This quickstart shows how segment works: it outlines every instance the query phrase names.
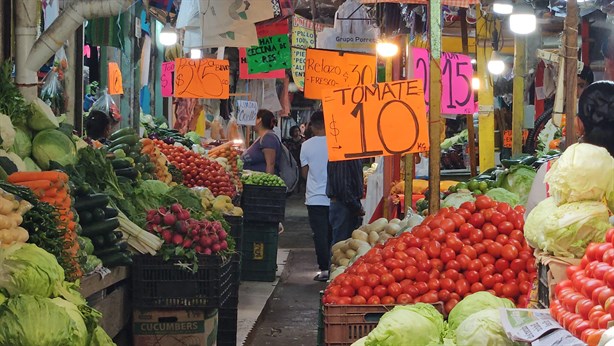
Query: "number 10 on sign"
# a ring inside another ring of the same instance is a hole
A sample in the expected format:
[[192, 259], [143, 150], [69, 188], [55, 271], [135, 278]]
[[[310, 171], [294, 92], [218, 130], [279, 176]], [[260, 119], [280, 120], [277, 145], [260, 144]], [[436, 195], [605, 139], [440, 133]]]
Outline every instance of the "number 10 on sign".
[[324, 91], [323, 103], [327, 142], [330, 161], [337, 161], [385, 155], [401, 154], [427, 151], [429, 147], [428, 131], [423, 90], [421, 80], [404, 80], [400, 81], [375, 84], [368, 84]]

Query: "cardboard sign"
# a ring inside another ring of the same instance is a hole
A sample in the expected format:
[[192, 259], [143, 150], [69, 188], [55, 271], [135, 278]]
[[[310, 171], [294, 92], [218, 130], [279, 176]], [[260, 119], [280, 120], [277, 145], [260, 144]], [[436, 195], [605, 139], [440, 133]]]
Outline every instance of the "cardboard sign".
[[108, 93], [111, 95], [123, 94], [122, 74], [119, 67], [117, 63], [113, 62], [108, 62]]
[[173, 73], [175, 69], [175, 62], [163, 62], [161, 66], [161, 78], [160, 82], [161, 88], [161, 95], [164, 97], [173, 97]]
[[200, 59], [200, 60], [185, 58], [179, 58], [175, 60], [175, 79], [174, 83], [175, 97], [190, 98], [225, 99], [229, 98], [229, 85], [230, 75], [229, 63], [227, 60], [207, 59]]
[[287, 69], [291, 67], [291, 53], [289, 41], [287, 34], [281, 34], [279, 35], [263, 37], [258, 39], [259, 45], [248, 48], [246, 52], [247, 56], [248, 69], [249, 73], [267, 72], [280, 69]]
[[305, 97], [312, 99], [322, 99], [324, 90], [335, 89], [373, 83], [375, 83], [377, 78], [376, 61], [376, 57], [371, 55], [314, 49], [307, 49], [305, 71]]
[[323, 104], [326, 130], [327, 143], [330, 161], [338, 161], [384, 155], [402, 154], [416, 152], [426, 152], [429, 148], [428, 126], [421, 80], [407, 80], [374, 84], [362, 84], [357, 86], [326, 90], [324, 94]]
[[252, 126], [256, 124], [256, 118], [258, 110], [258, 103], [254, 101], [237, 100], [237, 124], [242, 125], [252, 125]]
[[276, 79], [285, 77], [285, 70], [281, 69], [268, 72], [260, 73], [255, 73], [253, 74], [249, 72], [246, 54], [246, 48], [239, 48], [239, 71], [241, 79]]
[[[503, 147], [506, 148], [512, 148], [512, 130], [505, 130], [503, 134]], [[523, 144], [525, 143], [528, 137], [528, 130], [523, 130], [522, 133], [523, 140]]]
[[[441, 62], [441, 77], [442, 87], [441, 112], [444, 114], [473, 114], [475, 110], [473, 89], [472, 88], [473, 68], [470, 56], [448, 53], [442, 53]], [[429, 101], [430, 69], [429, 63], [430, 59], [428, 50], [419, 48], [412, 48], [413, 57], [414, 77], [423, 81], [423, 85], [425, 92], [425, 100], [428, 111]]]
[[295, 14], [292, 21], [292, 33], [291, 37], [292, 51], [292, 65], [291, 70], [294, 82], [301, 91], [304, 87], [304, 79], [306, 55], [306, 48], [315, 48], [316, 40], [316, 32], [319, 33], [324, 29], [324, 25], [320, 23], [315, 23], [312, 21]]

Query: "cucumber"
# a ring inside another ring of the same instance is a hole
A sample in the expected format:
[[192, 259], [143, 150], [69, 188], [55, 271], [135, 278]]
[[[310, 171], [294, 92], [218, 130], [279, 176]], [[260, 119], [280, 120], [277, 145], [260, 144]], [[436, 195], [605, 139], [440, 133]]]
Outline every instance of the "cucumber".
[[78, 198], [74, 205], [75, 209], [79, 212], [83, 210], [88, 210], [90, 211], [96, 208], [105, 208], [109, 204], [110, 200], [108, 195], [104, 194], [95, 194], [87, 196]]
[[113, 218], [118, 216], [118, 214], [119, 214], [117, 209], [109, 207], [108, 207], [104, 209], [105, 215], [105, 219], [108, 219]]
[[121, 169], [133, 167], [130, 161], [125, 159], [116, 159], [112, 161], [112, 165], [114, 169]]
[[100, 235], [105, 235], [113, 231], [119, 227], [119, 222], [117, 218], [113, 218], [99, 222], [95, 224], [86, 226], [83, 231], [83, 235], [87, 237], [92, 237]]
[[119, 245], [112, 245], [103, 248], [99, 250], [94, 251], [94, 255], [98, 257], [112, 255], [110, 254], [121, 253], [121, 251], [122, 251]]
[[109, 138], [110, 141], [113, 141], [127, 135], [133, 135], [135, 134], [135, 130], [133, 128], [127, 127], [129, 128], [123, 128], [116, 131], [111, 134]]
[[117, 176], [118, 182], [121, 184], [132, 184], [133, 182], [133, 180], [123, 176]]
[[86, 225], [87, 225], [93, 222], [93, 214], [89, 211], [85, 210], [78, 213], [80, 221], [81, 224]]
[[144, 171], [148, 173], [154, 173], [156, 168], [155, 164], [154, 164], [151, 162], [146, 162], [144, 166]]
[[116, 244], [117, 240], [118, 240], [115, 234], [115, 232], [111, 232], [109, 233], [104, 235], [104, 239], [105, 243], [106, 246], [110, 246]]
[[93, 219], [96, 222], [102, 221], [106, 219], [106, 215], [104, 209], [102, 208], [96, 208], [92, 211]]
[[95, 249], [101, 249], [105, 247], [105, 240], [104, 235], [96, 235], [98, 236], [91, 237], [91, 240], [93, 245]]
[[77, 186], [76, 187], [76, 194], [79, 196], [86, 196], [93, 193], [93, 190], [90, 184], [85, 182]]
[[114, 153], [119, 151], [120, 150], [124, 152], [124, 156], [126, 152], [130, 151], [130, 146], [126, 144], [120, 144], [118, 145], [114, 145], [116, 146], [111, 145], [108, 147], [108, 151]]
[[138, 172], [135, 168], [131, 167], [132, 168], [119, 169], [115, 170], [116, 175], [128, 178], [133, 180], [137, 178], [138, 176]]
[[123, 232], [119, 231], [115, 231], [112, 233], [114, 233], [118, 241], [122, 240], [123, 236]]
[[100, 257], [104, 265], [104, 266], [108, 267], [123, 266], [131, 265], [133, 262], [131, 258], [124, 252], [120, 252], [118, 253], [114, 253], [110, 255]]
[[125, 135], [117, 139], [111, 141], [110, 147], [114, 147], [120, 145], [125, 144], [131, 147], [139, 142], [139, 137], [135, 134], [128, 134], [130, 135]]

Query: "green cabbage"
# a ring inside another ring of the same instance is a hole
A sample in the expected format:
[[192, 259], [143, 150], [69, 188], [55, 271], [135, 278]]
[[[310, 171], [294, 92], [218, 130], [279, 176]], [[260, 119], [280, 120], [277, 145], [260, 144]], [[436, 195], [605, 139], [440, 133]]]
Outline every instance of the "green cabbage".
[[50, 300], [59, 307], [63, 309], [69, 316], [74, 324], [75, 328], [72, 329], [74, 345], [83, 345], [87, 344], [88, 337], [88, 331], [82, 315], [77, 306], [72, 303], [65, 300], [61, 298], [55, 298]]
[[467, 191], [463, 191], [459, 192], [453, 193], [446, 197], [443, 201], [442, 206], [443, 208], [452, 207], [459, 208], [462, 203], [469, 201], [473, 203], [476, 199], [471, 192]]
[[573, 202], [590, 200], [593, 201], [601, 201], [608, 192], [614, 190], [614, 159], [605, 148], [583, 143], [571, 145], [552, 166], [545, 176], [545, 181], [548, 185], [550, 195], [553, 196], [557, 205]]
[[7, 300], [5, 304], [0, 305], [0, 345], [21, 346], [30, 346], [34, 345], [41, 346], [86, 346], [86, 340], [82, 339], [84, 325], [75, 321], [78, 317], [74, 312], [68, 312], [65, 307], [55, 303], [48, 298], [25, 295], [18, 295]]
[[41, 168], [29, 157], [27, 157], [23, 160], [26, 167], [26, 171], [33, 172], [40, 172], [41, 170]]
[[365, 343], [367, 338], [366, 336], [358, 340], [351, 344], [353, 345], [350, 346], [365, 346]]
[[49, 169], [49, 162], [52, 160], [64, 166], [75, 164], [77, 157], [76, 147], [72, 140], [63, 133], [57, 130], [46, 130], [39, 133], [34, 137], [32, 154], [35, 161], [43, 170]]
[[518, 195], [505, 189], [501, 188], [495, 188], [488, 191], [485, 195], [491, 198], [496, 201], [506, 203], [513, 207], [514, 207], [520, 204], [520, 199]]
[[87, 346], [114, 346], [116, 345], [109, 336], [102, 328], [103, 327], [97, 326], [92, 334], [90, 342]]
[[11, 147], [11, 151], [17, 154], [20, 158], [24, 159], [31, 155], [32, 147], [32, 136], [29, 130], [24, 129], [19, 127], [16, 128], [15, 140], [13, 146]]
[[508, 299], [497, 297], [490, 293], [486, 292], [477, 292], [466, 297], [462, 300], [453, 308], [448, 316], [448, 327], [452, 333], [458, 332], [459, 326], [470, 316], [477, 312], [488, 309], [507, 308], [515, 308], [514, 303]]
[[36, 131], [40, 131], [48, 129], [56, 129], [59, 127], [60, 119], [55, 116], [50, 106], [43, 101], [39, 97], [32, 102], [32, 114], [28, 120], [28, 127]]
[[444, 323], [443, 316], [431, 304], [418, 303], [413, 305], [395, 306], [393, 309], [382, 316], [376, 328], [369, 333], [365, 342], [365, 346], [390, 346], [415, 345], [438, 345], [442, 343], [442, 335], [444, 331]]
[[457, 329], [456, 334], [456, 346], [473, 346], [477, 345], [488, 346], [513, 346], [518, 344], [507, 337], [501, 321], [499, 309], [487, 309], [477, 312], [471, 315], [462, 322]]
[[13, 146], [15, 139], [16, 135], [16, 131], [11, 121], [10, 117], [4, 114], [0, 113], [0, 147], [7, 150]]
[[604, 242], [606, 230], [610, 228], [608, 208], [602, 202], [592, 201], [575, 202], [556, 206], [555, 198], [551, 197], [539, 203], [529, 214], [524, 226], [525, 237], [531, 246], [562, 257], [572, 257], [579, 258], [583, 256], [587, 245], [592, 242]]
[[522, 205], [526, 205], [532, 185], [536, 175], [536, 171], [531, 167], [523, 165], [514, 165], [497, 177], [497, 186], [505, 189], [516, 194], [519, 198]]

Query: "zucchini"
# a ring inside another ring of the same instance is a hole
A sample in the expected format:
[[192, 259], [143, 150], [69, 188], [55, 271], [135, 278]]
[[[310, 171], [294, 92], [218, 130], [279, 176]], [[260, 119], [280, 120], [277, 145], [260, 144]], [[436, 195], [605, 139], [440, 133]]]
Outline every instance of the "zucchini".
[[105, 219], [108, 219], [113, 218], [118, 216], [118, 210], [114, 208], [110, 207], [108, 207], [104, 209], [105, 215]]
[[133, 128], [127, 127], [128, 128], [123, 128], [118, 130], [114, 132], [110, 135], [109, 140], [112, 141], [116, 140], [124, 136], [129, 135], [133, 135], [135, 134], [135, 130]]
[[102, 221], [106, 219], [106, 215], [104, 209], [100, 208], [96, 208], [92, 211], [93, 219], [96, 222]]
[[145, 180], [158, 180], [150, 173], [145, 172], [143, 173], [142, 174], [142, 179]]
[[131, 258], [124, 252], [120, 252], [118, 253], [114, 253], [110, 255], [100, 257], [104, 265], [104, 266], [108, 267], [123, 266], [131, 265], [133, 262]]
[[119, 245], [111, 245], [98, 250], [94, 251], [94, 255], [98, 257], [106, 256], [117, 253], [121, 253], [121, 249]]
[[132, 133], [134, 134], [128, 134], [114, 140], [112, 140], [110, 146], [113, 147], [123, 144], [125, 144], [131, 147], [139, 142], [139, 138], [136, 134]]
[[132, 168], [119, 169], [115, 170], [116, 175], [128, 178], [133, 180], [137, 178], [138, 176], [138, 172], [135, 168], [131, 167]]
[[83, 231], [83, 235], [87, 237], [92, 237], [100, 235], [105, 235], [113, 231], [119, 227], [119, 222], [117, 218], [112, 218], [114, 219], [109, 219], [92, 225], [88, 225]]
[[150, 173], [154, 173], [156, 168], [155, 164], [152, 163], [152, 162], [148, 162], [144, 164], [144, 168], [145, 172]]
[[130, 146], [126, 144], [120, 144], [114, 146], [110, 145], [108, 148], [108, 151], [114, 153], [119, 151], [120, 150], [124, 152], [124, 156], [126, 152], [130, 151]]
[[128, 157], [132, 158], [136, 161], [138, 161], [138, 159], [143, 155], [138, 151], [131, 151], [128, 153]]
[[91, 237], [91, 240], [93, 245], [95, 249], [101, 249], [105, 247], [105, 240], [104, 235], [96, 235], [98, 236]]
[[105, 246], [110, 246], [116, 244], [117, 240], [118, 240], [115, 234], [115, 232], [111, 232], [104, 235]]
[[108, 195], [104, 194], [94, 194], [87, 196], [78, 198], [75, 203], [74, 206], [77, 211], [80, 212], [84, 210], [88, 210], [90, 211], [96, 208], [105, 208], [109, 204], [110, 200]]
[[132, 184], [133, 182], [133, 180], [123, 176], [117, 176], [118, 182], [121, 184]]
[[76, 187], [76, 194], [79, 196], [86, 196], [93, 193], [93, 190], [90, 184], [85, 182], [77, 186]]
[[130, 161], [125, 159], [116, 159], [112, 161], [112, 165], [114, 169], [121, 169], [133, 167]]

